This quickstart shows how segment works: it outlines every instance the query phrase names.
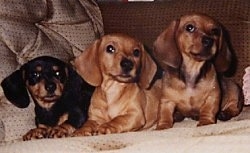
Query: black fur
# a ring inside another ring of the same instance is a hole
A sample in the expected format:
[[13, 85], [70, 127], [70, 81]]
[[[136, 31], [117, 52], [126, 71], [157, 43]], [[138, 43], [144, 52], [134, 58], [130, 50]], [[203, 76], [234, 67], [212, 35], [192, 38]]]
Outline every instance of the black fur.
[[[52, 65], [57, 65], [60, 69], [60, 77], [56, 78], [62, 83], [64, 84], [64, 88], [62, 96], [56, 102], [51, 108], [44, 108], [39, 105], [33, 97], [33, 101], [35, 102], [35, 116], [36, 125], [41, 124], [52, 126], [56, 126], [61, 116], [66, 113], [68, 114], [68, 119], [66, 122], [73, 126], [73, 127], [78, 128], [86, 121], [91, 96], [94, 90], [94, 87], [85, 82], [77, 73], [71, 66], [55, 58], [47, 56], [42, 56], [32, 60], [25, 64], [18, 70], [14, 72], [9, 76], [2, 81], [1, 85], [4, 91], [6, 98], [17, 107], [22, 108], [28, 107], [30, 100], [28, 93], [27, 87], [25, 82], [28, 81], [29, 85], [33, 85], [44, 79], [44, 83], [53, 82], [52, 79], [55, 79], [55, 77], [52, 73]], [[35, 67], [38, 63], [46, 68], [39, 79], [32, 76], [32, 72]]]

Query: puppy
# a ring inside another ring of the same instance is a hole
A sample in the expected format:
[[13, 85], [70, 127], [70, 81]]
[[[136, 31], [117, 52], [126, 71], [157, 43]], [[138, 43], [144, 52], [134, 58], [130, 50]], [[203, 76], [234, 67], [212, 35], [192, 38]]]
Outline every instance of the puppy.
[[[82, 128], [78, 129], [73, 135], [78, 136], [86, 135], [85, 136], [100, 134], [120, 133], [130, 131], [135, 131], [151, 127], [157, 121], [157, 113], [160, 95], [161, 83], [158, 79], [154, 79], [157, 71], [157, 66], [151, 57], [144, 49], [143, 45], [135, 39], [123, 34], [110, 34], [102, 37], [101, 39], [97, 40], [79, 56], [75, 59], [74, 64], [78, 73], [89, 83], [96, 87], [92, 97], [89, 112], [89, 118]], [[88, 63], [88, 65], [84, 65], [84, 63]]]
[[163, 90], [159, 110], [159, 118], [156, 129], [162, 129], [171, 128], [174, 122], [183, 120], [185, 116], [198, 120], [198, 126], [206, 125], [216, 123], [216, 119], [217, 115], [220, 120], [228, 120], [239, 114], [243, 107], [242, 93], [239, 87], [233, 82], [218, 75], [227, 71], [230, 66], [232, 55], [225, 40], [223, 30], [220, 24], [210, 17], [203, 14], [190, 14], [181, 17], [181, 18], [170, 23], [170, 24], [158, 37], [154, 44], [154, 54], [157, 60], [165, 72], [163, 78]]
[[80, 127], [86, 121], [90, 98], [95, 88], [86, 83], [70, 66], [56, 58], [46, 56], [42, 56], [34, 59], [25, 64], [19, 69], [3, 80], [1, 84], [7, 99], [16, 106], [20, 108], [28, 107], [30, 102], [28, 90], [35, 104], [35, 121], [37, 128], [30, 130], [27, 134], [23, 136], [23, 140], [46, 138], [63, 137], [67, 136], [74, 132], [74, 130]]

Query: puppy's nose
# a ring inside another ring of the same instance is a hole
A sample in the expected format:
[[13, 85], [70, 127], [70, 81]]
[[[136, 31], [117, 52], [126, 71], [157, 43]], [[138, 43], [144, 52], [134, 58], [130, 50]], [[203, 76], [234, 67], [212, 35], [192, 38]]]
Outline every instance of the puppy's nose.
[[52, 82], [49, 82], [45, 84], [45, 88], [49, 93], [53, 93], [54, 92], [56, 88], [56, 84]]
[[205, 36], [203, 36], [202, 39], [202, 43], [204, 47], [208, 48], [212, 47], [213, 43], [214, 42], [212, 38]]
[[120, 66], [121, 66], [123, 71], [127, 73], [128, 72], [132, 70], [134, 65], [132, 61], [128, 59], [125, 58], [121, 61]]

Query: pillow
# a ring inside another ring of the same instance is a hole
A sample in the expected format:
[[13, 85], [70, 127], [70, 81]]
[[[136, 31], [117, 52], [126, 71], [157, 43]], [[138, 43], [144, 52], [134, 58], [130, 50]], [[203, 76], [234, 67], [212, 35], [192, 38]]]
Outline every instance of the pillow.
[[[26, 62], [36, 57], [44, 55], [56, 57], [66, 62], [78, 55], [87, 46], [104, 33], [101, 13], [95, 0], [55, 0], [51, 1], [17, 0], [10, 0], [6, 1], [0, 1], [0, 13], [1, 17], [0, 22], [0, 58], [1, 62], [0, 75], [0, 82]], [[27, 132], [32, 126], [34, 129], [34, 106], [32, 105], [25, 109], [20, 109], [9, 103], [4, 97], [2, 89], [0, 87], [0, 141], [7, 141], [19, 138]]]

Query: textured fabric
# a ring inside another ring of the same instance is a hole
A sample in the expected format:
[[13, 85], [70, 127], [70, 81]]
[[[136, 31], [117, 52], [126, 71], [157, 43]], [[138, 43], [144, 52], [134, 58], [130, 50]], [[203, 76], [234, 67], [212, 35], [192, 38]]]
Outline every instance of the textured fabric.
[[[0, 1], [0, 59], [1, 63], [0, 76], [0, 82], [23, 64], [32, 59], [39, 56], [46, 55], [55, 57], [67, 62], [82, 51], [91, 43], [103, 33], [103, 27], [101, 14], [97, 3], [93, 0], [55, 0], [51, 1], [37, 0], [10, 0], [6, 1]], [[33, 102], [27, 109], [20, 109], [11, 104], [4, 98], [2, 89], [0, 86], [0, 141], [8, 141], [20, 138], [30, 129], [35, 127], [34, 122], [34, 109]]]
[[4, 103], [0, 103], [1, 110], [0, 113], [1, 120], [0, 121], [0, 142], [5, 142], [10, 141], [16, 139], [21, 139], [24, 134], [30, 129], [35, 128], [35, 122], [34, 105], [32, 102], [29, 107], [24, 109], [20, 109], [16, 107], [12, 107], [14, 106], [11, 104]]
[[111, 3], [102, 3], [99, 5], [102, 12], [104, 25], [104, 29], [105, 33], [122, 32], [126, 33], [138, 38], [140, 40], [145, 43], [146, 46], [151, 49], [154, 41], [159, 34], [164, 30], [171, 21], [177, 19], [182, 15], [192, 12], [200, 12], [205, 13], [211, 16], [221, 22], [229, 33], [232, 44], [233, 49], [237, 56], [238, 60], [238, 64], [234, 79], [239, 83], [242, 84], [242, 77], [244, 72], [244, 68], [249, 65], [250, 61], [250, 6], [248, 0], [206, 0], [208, 1], [200, 0], [175, 0], [173, 1], [155, 2], [151, 2]]
[[165, 152], [174, 153], [222, 153], [249, 153], [250, 122], [249, 118], [250, 112], [249, 108], [239, 116], [233, 120], [228, 122], [219, 122], [216, 124], [199, 127], [196, 127], [197, 122], [192, 120], [184, 120], [183, 122], [177, 123], [170, 129], [158, 131], [151, 130], [138, 132], [130, 132], [119, 134], [113, 134], [97, 136], [67, 138], [55, 139], [47, 139], [32, 141], [16, 142], [0, 145], [1, 153], [68, 153], [90, 153], [94, 152], [117, 153], [126, 153], [130, 152], [135, 153], [167, 153]]
[[11, 0], [7, 1], [0, 1], [0, 13], [1, 17], [0, 24], [0, 59], [3, 64], [0, 70], [0, 81], [5, 77], [16, 69], [20, 65], [38, 56], [44, 55], [48, 55], [56, 57], [65, 61], [67, 61], [74, 56], [73, 48], [77, 47], [79, 51], [84, 50], [86, 46], [90, 44], [94, 39], [103, 34], [102, 24], [102, 20], [99, 8], [94, 0], [85, 1], [83, 0], [60, 0], [46, 1], [38, 0], [40, 1], [28, 0], [24, 1], [20, 0]]

